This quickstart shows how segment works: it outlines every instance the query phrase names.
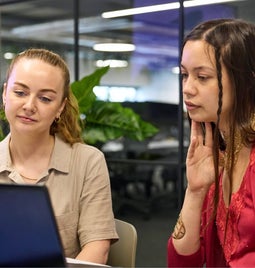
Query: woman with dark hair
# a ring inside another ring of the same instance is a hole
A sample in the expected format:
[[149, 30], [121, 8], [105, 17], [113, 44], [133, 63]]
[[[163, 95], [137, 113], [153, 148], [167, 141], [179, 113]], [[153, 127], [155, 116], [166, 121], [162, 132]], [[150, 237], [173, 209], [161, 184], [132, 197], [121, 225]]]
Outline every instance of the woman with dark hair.
[[9, 68], [4, 86], [2, 95], [5, 114], [10, 126], [10, 132], [0, 144], [0, 183], [34, 184], [47, 185], [56, 218], [66, 257], [76, 258], [81, 260], [105, 264], [107, 260], [111, 242], [118, 239], [112, 208], [111, 193], [109, 176], [104, 156], [97, 148], [84, 144], [81, 137], [81, 130], [79, 124], [79, 113], [77, 101], [71, 91], [69, 71], [63, 59], [57, 54], [45, 49], [31, 48], [17, 55], [13, 60]]
[[255, 267], [255, 148], [254, 144], [255, 136], [255, 24], [236, 19], [217, 19], [204, 22], [195, 27], [185, 38], [182, 52], [181, 67], [184, 100], [191, 123], [191, 135], [189, 148], [186, 161], [187, 186], [183, 205], [173, 232], [168, 242], [168, 267], [175, 267], [226, 267]]

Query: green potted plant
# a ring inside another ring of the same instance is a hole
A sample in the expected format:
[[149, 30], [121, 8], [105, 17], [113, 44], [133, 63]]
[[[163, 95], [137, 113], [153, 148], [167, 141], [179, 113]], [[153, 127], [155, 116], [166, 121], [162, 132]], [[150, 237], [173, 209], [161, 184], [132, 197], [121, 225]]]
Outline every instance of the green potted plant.
[[[124, 107], [119, 103], [97, 100], [96, 96], [93, 91], [94, 87], [100, 84], [102, 76], [108, 72], [109, 66], [97, 69], [91, 74], [77, 81], [75, 81], [71, 84], [71, 88], [78, 101], [81, 116], [82, 132], [83, 138], [86, 143], [93, 145], [99, 143], [104, 143], [110, 140], [114, 140], [123, 137], [138, 141], [142, 141], [156, 134], [158, 130], [155, 126], [141, 119], [141, 117], [131, 109]], [[3, 124], [0, 124], [0, 141], [4, 138]], [[5, 116], [2, 109], [0, 112], [0, 119], [5, 121]]]

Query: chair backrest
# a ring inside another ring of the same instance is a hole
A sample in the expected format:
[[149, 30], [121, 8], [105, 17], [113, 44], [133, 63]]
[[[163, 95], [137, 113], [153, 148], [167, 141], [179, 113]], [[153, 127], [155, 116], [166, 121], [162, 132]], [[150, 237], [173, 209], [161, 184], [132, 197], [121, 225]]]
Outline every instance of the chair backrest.
[[118, 267], [135, 267], [136, 254], [137, 244], [137, 232], [135, 227], [131, 224], [127, 222], [117, 219], [115, 219], [116, 226], [117, 232], [119, 236], [119, 240], [113, 244], [111, 246], [110, 250], [107, 264], [111, 266]]

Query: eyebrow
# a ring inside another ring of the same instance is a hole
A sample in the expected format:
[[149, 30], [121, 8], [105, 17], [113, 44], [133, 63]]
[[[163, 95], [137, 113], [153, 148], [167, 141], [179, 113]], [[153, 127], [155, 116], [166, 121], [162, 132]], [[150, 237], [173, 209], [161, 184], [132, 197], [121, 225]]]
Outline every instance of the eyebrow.
[[[215, 70], [213, 68], [205, 66], [201, 65], [203, 66], [199, 66], [192, 69], [195, 71], [206, 70], [215, 72]], [[181, 63], [181, 68], [187, 69], [186, 68], [183, 64], [182, 65]]]
[[[44, 88], [39, 90], [42, 92], [50, 92], [56, 94], [56, 91], [53, 89]], [[15, 85], [17, 85], [21, 86], [26, 89], [29, 90], [29, 87], [27, 85], [20, 82], [14, 82]]]

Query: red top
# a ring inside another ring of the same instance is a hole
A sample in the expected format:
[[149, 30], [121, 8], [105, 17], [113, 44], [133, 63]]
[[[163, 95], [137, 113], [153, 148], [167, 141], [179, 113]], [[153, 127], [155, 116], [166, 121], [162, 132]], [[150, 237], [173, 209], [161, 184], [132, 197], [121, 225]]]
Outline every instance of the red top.
[[[210, 189], [204, 201], [201, 223], [201, 247], [196, 253], [187, 256], [179, 255], [174, 248], [171, 236], [168, 242], [168, 267], [202, 267], [205, 263], [207, 267], [226, 267], [230, 266], [235, 267], [255, 267], [255, 187], [255, 146], [251, 153], [249, 166], [246, 171], [242, 182], [238, 191], [232, 194], [231, 202], [228, 208], [226, 207], [223, 199], [222, 182], [222, 178], [220, 178], [220, 197], [217, 212], [216, 221], [210, 221], [210, 217], [213, 207], [209, 201], [213, 200], [214, 190], [214, 184]], [[224, 244], [224, 234], [227, 210], [229, 210], [229, 218], [227, 224], [227, 232]]]

